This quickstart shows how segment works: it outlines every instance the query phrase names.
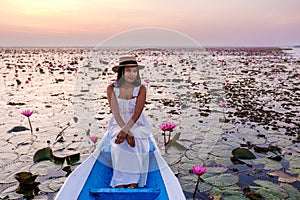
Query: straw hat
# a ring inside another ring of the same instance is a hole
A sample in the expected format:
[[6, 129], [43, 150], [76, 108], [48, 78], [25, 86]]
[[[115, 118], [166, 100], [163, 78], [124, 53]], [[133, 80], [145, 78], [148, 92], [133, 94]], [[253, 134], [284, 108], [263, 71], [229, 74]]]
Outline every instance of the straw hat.
[[136, 57], [129, 55], [125, 55], [127, 56], [123, 56], [119, 58], [119, 65], [114, 66], [112, 67], [112, 71], [117, 72], [118, 72], [119, 67], [128, 66], [137, 66], [139, 70], [144, 68], [144, 66], [138, 64], [136, 60]]

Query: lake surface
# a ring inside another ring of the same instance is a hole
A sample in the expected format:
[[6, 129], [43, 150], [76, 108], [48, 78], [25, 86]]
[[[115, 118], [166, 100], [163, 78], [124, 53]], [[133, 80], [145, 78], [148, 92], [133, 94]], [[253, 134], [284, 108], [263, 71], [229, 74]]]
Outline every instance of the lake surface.
[[[211, 197], [225, 199], [251, 199], [251, 194], [260, 194], [262, 199], [283, 199], [293, 196], [299, 198], [300, 150], [299, 146], [300, 108], [300, 77], [299, 58], [277, 48], [223, 48], [195, 49], [103, 49], [77, 48], [1, 48], [0, 53], [0, 84], [1, 88], [0, 145], [1, 158], [0, 193], [1, 198], [19, 199], [23, 197], [17, 189], [19, 185], [14, 175], [19, 172], [30, 172], [37, 175], [36, 182], [40, 183], [32, 199], [53, 199], [66, 178], [66, 168], [73, 170], [92, 153], [95, 147], [90, 140], [90, 136], [102, 137], [106, 130], [111, 115], [108, 106], [106, 95], [106, 87], [116, 79], [110, 68], [116, 62], [119, 55], [130, 53], [136, 55], [140, 63], [146, 67], [141, 73], [142, 82], [147, 86], [147, 102], [144, 110], [153, 126], [153, 133], [165, 159], [178, 177], [187, 198], [192, 200], [197, 178], [191, 171], [193, 165], [206, 165], [207, 173], [202, 175], [203, 181], [195, 198], [204, 199]], [[33, 163], [33, 157], [37, 151], [46, 147], [50, 148], [55, 156], [65, 157], [79, 153], [81, 159], [76, 163], [56, 164], [50, 160]], [[171, 136], [180, 135], [178, 139], [166, 147], [159, 125], [168, 121], [178, 124]], [[25, 110], [34, 111], [30, 118], [33, 130], [31, 134], [28, 118], [20, 114]], [[256, 157], [249, 160], [250, 153]], [[250, 184], [249, 191], [244, 188]]]

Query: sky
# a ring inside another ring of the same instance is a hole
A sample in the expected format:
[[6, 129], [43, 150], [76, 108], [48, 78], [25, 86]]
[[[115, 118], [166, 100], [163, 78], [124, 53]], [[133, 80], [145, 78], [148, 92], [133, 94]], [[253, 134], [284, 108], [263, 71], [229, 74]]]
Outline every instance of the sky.
[[171, 30], [175, 33], [185, 35], [203, 46], [291, 46], [300, 44], [300, 0], [187, 0], [88, 0], [0, 0], [0, 46], [93, 46], [127, 32], [145, 27], [153, 27], [164, 30]]

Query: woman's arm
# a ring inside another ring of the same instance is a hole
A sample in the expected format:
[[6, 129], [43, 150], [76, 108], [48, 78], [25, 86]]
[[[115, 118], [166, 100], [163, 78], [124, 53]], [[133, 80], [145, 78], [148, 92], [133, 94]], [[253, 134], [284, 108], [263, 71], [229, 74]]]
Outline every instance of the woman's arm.
[[122, 127], [122, 130], [127, 133], [139, 118], [144, 108], [145, 103], [146, 99], [146, 88], [143, 84], [142, 86], [141, 84], [135, 108], [134, 113], [131, 118], [126, 125]]
[[[110, 108], [115, 119], [120, 128], [125, 126], [125, 124], [123, 120], [120, 115], [117, 100], [114, 91], [114, 87], [112, 84], [107, 87], [107, 95], [109, 103]], [[129, 141], [131, 142], [128, 142], [131, 147], [134, 147], [135, 145], [134, 137], [132, 136], [129, 138], [128, 133], [121, 129], [121, 130], [118, 134], [115, 139], [115, 143], [118, 144], [120, 144], [126, 140], [124, 139], [129, 139]], [[131, 134], [130, 131], [129, 133]]]

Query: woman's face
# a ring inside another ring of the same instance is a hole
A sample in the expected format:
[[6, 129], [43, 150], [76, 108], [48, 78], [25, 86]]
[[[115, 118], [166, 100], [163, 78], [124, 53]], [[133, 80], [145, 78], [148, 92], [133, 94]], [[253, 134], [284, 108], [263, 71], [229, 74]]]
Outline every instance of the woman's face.
[[124, 68], [124, 72], [123, 77], [124, 78], [126, 82], [132, 83], [136, 80], [137, 76], [137, 67], [135, 66], [128, 66]]

